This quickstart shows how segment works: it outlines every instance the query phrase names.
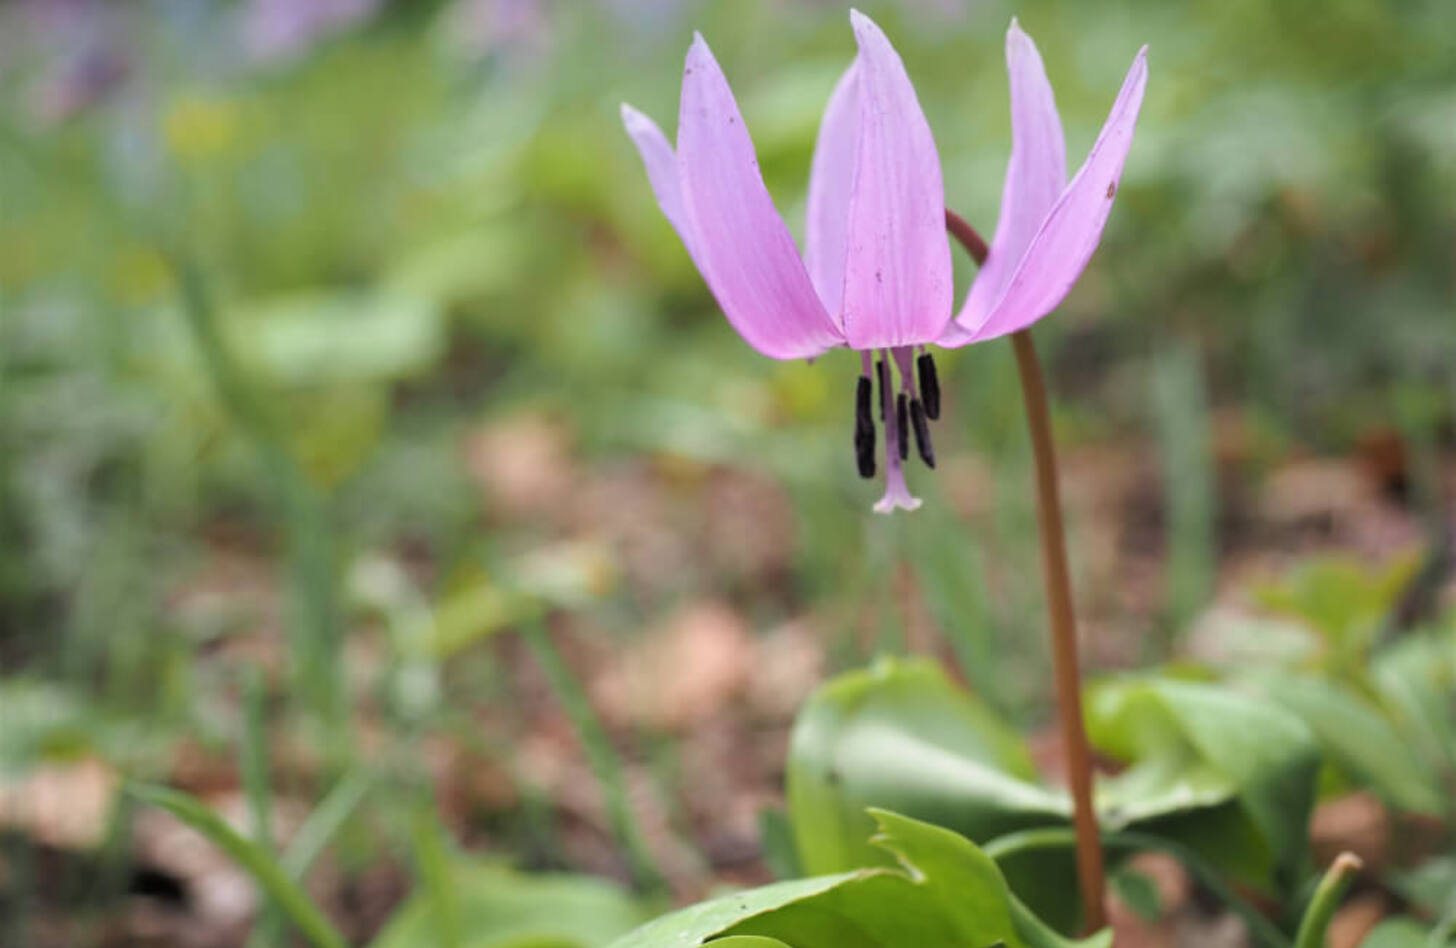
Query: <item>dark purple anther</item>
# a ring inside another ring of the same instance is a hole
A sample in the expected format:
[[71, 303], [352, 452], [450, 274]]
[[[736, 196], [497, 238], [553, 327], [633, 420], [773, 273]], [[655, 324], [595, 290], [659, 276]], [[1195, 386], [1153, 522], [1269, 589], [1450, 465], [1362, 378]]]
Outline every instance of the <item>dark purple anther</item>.
[[875, 454], [876, 433], [871, 410], [872, 384], [868, 377], [861, 375], [858, 380], [856, 392], [855, 409], [854, 444], [858, 474], [863, 478], [872, 478], [876, 473]]
[[910, 404], [910, 415], [915, 437], [917, 452], [924, 463], [930, 468], [935, 468], [935, 458], [927, 418], [928, 413], [920, 399], [911, 399]]
[[926, 417], [932, 421], [940, 417], [941, 400], [937, 371], [931, 353], [925, 352], [918, 357], [916, 362], [918, 383]]

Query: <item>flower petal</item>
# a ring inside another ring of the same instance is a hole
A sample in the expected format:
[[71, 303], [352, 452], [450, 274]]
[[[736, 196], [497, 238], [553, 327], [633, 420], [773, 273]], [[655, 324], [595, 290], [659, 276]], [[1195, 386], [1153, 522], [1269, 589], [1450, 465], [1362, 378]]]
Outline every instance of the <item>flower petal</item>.
[[809, 274], [821, 300], [831, 317], [838, 319], [843, 296], [848, 235], [849, 207], [860, 132], [860, 99], [858, 89], [858, 58], [840, 78], [831, 95], [817, 137], [813, 158], [807, 203], [805, 259]]
[[957, 321], [970, 325], [980, 324], [1003, 293], [1023, 255], [1067, 184], [1065, 141], [1052, 90], [1035, 44], [1013, 17], [1006, 39], [1006, 55], [1010, 84], [1012, 147], [1006, 174], [998, 224], [986, 263], [977, 273]]
[[968, 326], [978, 341], [1010, 333], [1030, 325], [1059, 305], [1073, 286], [1098, 245], [1118, 187], [1135, 128], [1147, 79], [1146, 46], [1134, 60], [1108, 119], [1087, 158], [1038, 231], [1001, 296], [980, 326]]
[[752, 144], [726, 78], [702, 37], [696, 34], [685, 64], [680, 110], [677, 157], [685, 215], [699, 269], [731, 324], [751, 346], [768, 356], [781, 359], [811, 357], [843, 342], [842, 334], [818, 298], [796, 246], [763, 181]]
[[664, 215], [676, 231], [691, 256], [696, 258], [684, 211], [676, 157], [668, 140], [653, 120], [624, 102], [621, 106], [621, 117], [626, 130], [637, 146], [655, 196]]
[[950, 247], [945, 230], [945, 203], [940, 164], [933, 137], [901, 60], [879, 28], [859, 11], [850, 11], [859, 51], [860, 136], [849, 210], [844, 295], [842, 305], [844, 333], [852, 348], [893, 347], [926, 343], [938, 338], [949, 320], [953, 299]]

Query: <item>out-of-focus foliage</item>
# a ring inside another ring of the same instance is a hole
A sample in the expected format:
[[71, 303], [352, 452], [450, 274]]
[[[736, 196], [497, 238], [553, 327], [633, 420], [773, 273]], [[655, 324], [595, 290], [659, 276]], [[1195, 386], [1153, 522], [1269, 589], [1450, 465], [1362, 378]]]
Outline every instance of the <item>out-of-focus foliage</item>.
[[874, 844], [892, 857], [894, 868], [879, 868], [781, 883], [689, 907], [660, 919], [614, 944], [615, 948], [693, 948], [720, 935], [757, 937], [768, 941], [743, 941], [741, 948], [832, 944], [869, 948], [909, 945], [945, 946], [1000, 943], [1012, 948], [1106, 948], [1110, 943], [1110, 931], [1074, 942], [1057, 935], [1017, 900], [994, 861], [968, 840], [945, 828], [882, 810], [874, 810]]
[[[240, 698], [252, 667], [270, 673], [265, 728], [286, 751], [251, 805], [266, 812], [270, 793], [325, 801], [330, 852], [346, 879], [380, 863], [407, 865], [420, 890], [389, 931], [413, 937], [432, 876], [526, 885], [512, 872], [443, 856], [412, 816], [451, 767], [503, 775], [483, 793], [511, 816], [460, 805], [463, 823], [533, 868], [570, 866], [541, 798], [538, 743], [491, 714], [536, 705], [494, 646], [549, 607], [625, 649], [682, 600], [724, 598], [759, 632], [808, 617], [838, 669], [877, 651], [923, 650], [931, 626], [976, 692], [985, 753], [1039, 794], [1020, 746], [1007, 746], [999, 720], [1034, 721], [1047, 707], [1028, 459], [1010, 354], [992, 344], [945, 355], [942, 470], [911, 475], [928, 508], [921, 516], [875, 519], [848, 450], [853, 359], [834, 352], [811, 366], [761, 360], [729, 330], [655, 203], [616, 112], [627, 99], [673, 131], [681, 58], [694, 28], [705, 33], [737, 92], [771, 191], [797, 233], [818, 113], [853, 50], [845, 9], [816, 0], [29, 1], [0, 5], [0, 715], [0, 779], [90, 762], [142, 779], [214, 780], [195, 758], [232, 760], [252, 736]], [[1402, 487], [1434, 521], [1441, 483], [1431, 463], [1452, 423], [1456, 221], [1456, 22], [1445, 0], [984, 2], [866, 1], [903, 55], [940, 144], [950, 206], [992, 232], [1009, 141], [1002, 36], [1013, 14], [1040, 44], [1079, 163], [1136, 48], [1151, 45], [1149, 95], [1104, 245], [1062, 311], [1040, 326], [1066, 449], [1153, 439], [1162, 499], [1116, 515], [1151, 532], [1170, 562], [1154, 579], [1098, 571], [1112, 545], [1072, 518], [1080, 593], [1094, 603], [1155, 600], [1120, 630], [1148, 656], [1174, 653], [1185, 623], [1207, 606], [1231, 532], [1219, 491], [1297, 451], [1343, 452], [1392, 427], [1408, 448]], [[1449, 712], [1452, 666], [1443, 632], [1380, 646], [1394, 591], [1410, 576], [1322, 566], [1260, 599], [1299, 625], [1265, 679], [1226, 674], [1304, 719], [1326, 753], [1321, 792], [1368, 785], [1393, 807], [1447, 819], [1456, 749]], [[126, 887], [121, 806], [81, 885], [57, 889], [89, 911]], [[6, 835], [2, 920], [23, 934], [36, 881]], [[538, 933], [535, 917], [505, 933], [487, 895], [455, 906], [464, 941]], [[666, 511], [751, 550], [742, 556], [640, 529]], [[1391, 878], [1429, 923], [1448, 859]], [[652, 734], [638, 770], [680, 786], [680, 753]], [[602, 941], [635, 920], [636, 905], [595, 889]], [[587, 713], [569, 720], [598, 765], [613, 749]], [[1165, 756], [1181, 767], [1210, 764], [1183, 731]], [[516, 497], [480, 472], [525, 458]], [[724, 471], [766, 488], [704, 498]], [[1139, 762], [1159, 755], [1113, 736]], [[593, 864], [627, 877], [621, 855]], [[1248, 783], [1223, 773], [1220, 795]]]
[[[858, 542], [864, 495], [841, 451], [850, 368], [836, 356], [815, 367], [762, 363], [731, 335], [656, 207], [615, 115], [626, 98], [673, 127], [678, 62], [693, 27], [708, 36], [738, 91], [770, 185], [796, 228], [817, 114], [852, 45], [842, 12], [812, 4], [521, 2], [388, 5], [366, 29], [320, 39], [310, 53], [260, 61], [242, 42], [233, 5], [140, 3], [92, 28], [128, 67], [85, 108], [59, 117], [42, 102], [81, 54], [15, 10], [7, 11], [5, 145], [0, 154], [0, 282], [4, 289], [6, 524], [5, 609], [19, 629], [42, 627], [57, 596], [78, 636], [101, 637], [87, 613], [138, 631], [155, 618], [155, 582], [187, 557], [188, 529], [225, 499], [238, 510], [266, 504], [237, 431], [220, 412], [176, 315], [167, 254], [195, 257], [220, 302], [222, 329], [255, 382], [279, 404], [287, 439], [312, 480], [335, 495], [345, 546], [407, 532], [447, 556], [471, 544], [472, 500], [448, 451], [432, 450], [471, 413], [530, 403], [565, 411], [590, 448], [753, 460], [795, 489], [805, 588], [824, 596], [846, 587], [844, 542]], [[987, 231], [993, 226], [1008, 138], [1001, 36], [1012, 12], [1038, 38], [1058, 91], [1074, 162], [1084, 150], [1136, 45], [1151, 44], [1153, 82], [1109, 235], [1085, 281], [1044, 333], [1058, 356], [1068, 430], [1103, 432], [1153, 423], [1131, 371], [1188, 340], [1204, 354], [1212, 393], [1305, 442], [1337, 447], [1391, 416], [1422, 430], [1450, 413], [1453, 225], [1447, 196], [1456, 186], [1454, 26], [1439, 0], [1397, 6], [1355, 1], [1313, 14], [1296, 4], [957, 4], [869, 4], [904, 54], [940, 141], [950, 203]], [[1020, 476], [1013, 381], [996, 346], [952, 356], [953, 440], [1005, 457], [1008, 484]], [[950, 595], [945, 610], [980, 609], [995, 643], [1010, 618], [970, 590]], [[941, 527], [920, 523], [891, 528], [924, 535], [928, 569]]]
[[[865, 807], [890, 807], [953, 829], [984, 845], [1018, 831], [1070, 825], [1071, 805], [1064, 791], [1037, 784], [1025, 749], [1003, 724], [929, 665], [884, 663], [866, 672], [852, 672], [828, 683], [807, 702], [797, 721], [788, 764], [788, 805], [803, 868], [823, 873], [886, 861], [867, 845]], [[1096, 749], [1129, 766], [1121, 774], [1100, 781], [1095, 805], [1105, 832], [1131, 830], [1169, 842], [1243, 885], [1288, 897], [1300, 882], [1319, 757], [1314, 737], [1300, 721], [1269, 700], [1193, 681], [1148, 677], [1099, 683], [1088, 702], [1088, 730]], [[1046, 917], [1069, 926], [1073, 905], [1064, 895], [1075, 883], [1064, 852], [1055, 858], [1012, 859], [1005, 867], [1016, 891]]]

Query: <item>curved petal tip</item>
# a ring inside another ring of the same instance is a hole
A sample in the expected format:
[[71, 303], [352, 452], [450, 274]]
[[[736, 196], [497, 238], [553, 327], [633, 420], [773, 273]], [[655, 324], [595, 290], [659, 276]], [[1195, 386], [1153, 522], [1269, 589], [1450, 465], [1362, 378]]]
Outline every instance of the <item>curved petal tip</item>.
[[858, 38], [862, 39], [865, 34], [883, 36], [883, 31], [870, 17], [857, 9], [851, 7], [850, 14], [850, 20], [852, 29]]
[[650, 121], [644, 114], [626, 102], [621, 102], [619, 108], [619, 114], [624, 125], [630, 130], [641, 128], [644, 122]]

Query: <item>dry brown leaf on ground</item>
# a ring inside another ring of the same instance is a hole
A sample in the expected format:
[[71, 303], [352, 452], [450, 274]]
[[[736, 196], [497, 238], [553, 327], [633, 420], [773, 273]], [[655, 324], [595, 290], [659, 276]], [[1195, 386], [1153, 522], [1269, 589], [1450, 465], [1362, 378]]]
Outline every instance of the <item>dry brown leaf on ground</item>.
[[107, 830], [119, 777], [112, 767], [99, 759], [89, 758], [73, 762], [42, 765], [20, 776], [0, 779], [0, 828], [14, 832], [42, 844], [60, 849], [93, 850], [102, 844]]
[[465, 461], [468, 471], [491, 505], [510, 517], [563, 514], [578, 477], [573, 452], [573, 441], [570, 431], [562, 421], [544, 413], [528, 411], [494, 421], [468, 435], [464, 444]]
[[1392, 831], [1391, 817], [1383, 802], [1373, 794], [1362, 791], [1319, 804], [1312, 815], [1310, 826], [1311, 847], [1316, 864], [1327, 865], [1342, 852], [1353, 852], [1371, 872], [1380, 873], [1390, 862]]
[[678, 610], [663, 625], [628, 646], [592, 683], [593, 700], [609, 720], [667, 731], [682, 731], [720, 711], [726, 704], [744, 693], [753, 669], [754, 641], [743, 618], [724, 604], [709, 601], [692, 604]]
[[[213, 932], [215, 938], [183, 943], [204, 945], [233, 943], [224, 934], [243, 932], [259, 907], [259, 895], [251, 877], [200, 833], [158, 808], [142, 808], [136, 815], [132, 830], [136, 866], [174, 881], [185, 895], [186, 915], [181, 931]], [[250, 836], [249, 806], [241, 794], [231, 793], [204, 800], [235, 830]], [[280, 845], [291, 836], [306, 815], [307, 807], [298, 801], [275, 799], [271, 816], [275, 839]], [[151, 918], [145, 911], [138, 918]]]
[[789, 622], [774, 629], [755, 643], [751, 674], [747, 686], [748, 704], [756, 714], [767, 720], [791, 720], [802, 702], [823, 678], [824, 652], [822, 640], [813, 624], [806, 619]]
[[1326, 948], [1358, 948], [1368, 934], [1388, 914], [1384, 896], [1377, 892], [1363, 892], [1350, 897], [1336, 912], [1331, 921], [1326, 937]]

